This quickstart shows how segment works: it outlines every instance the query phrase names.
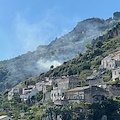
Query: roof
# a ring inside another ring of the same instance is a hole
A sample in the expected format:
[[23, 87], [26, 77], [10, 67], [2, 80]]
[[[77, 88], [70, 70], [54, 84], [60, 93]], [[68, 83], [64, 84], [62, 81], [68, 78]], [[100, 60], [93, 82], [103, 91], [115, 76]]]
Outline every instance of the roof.
[[120, 51], [118, 51], [113, 54], [116, 54], [120, 53]]
[[0, 120], [1, 119], [8, 117], [9, 116], [3, 115], [5, 116], [0, 116]]
[[104, 60], [111, 58], [111, 59], [115, 57], [116, 55], [120, 55], [120, 51], [118, 51], [112, 54], [110, 54], [103, 59]]
[[88, 79], [93, 79], [97, 76], [92, 75], [88, 77], [86, 78]]
[[83, 90], [89, 88], [89, 86], [84, 86], [86, 87], [77, 87], [73, 89], [67, 90], [70, 91], [74, 91]]
[[111, 57], [111, 60], [113, 56], [114, 58], [114, 54], [110, 54], [103, 59], [103, 60], [110, 59]]

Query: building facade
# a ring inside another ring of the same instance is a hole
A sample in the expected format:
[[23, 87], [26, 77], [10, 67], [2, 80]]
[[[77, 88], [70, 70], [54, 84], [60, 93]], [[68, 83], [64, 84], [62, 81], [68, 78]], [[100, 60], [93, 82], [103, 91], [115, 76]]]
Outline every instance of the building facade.
[[114, 68], [120, 67], [120, 51], [117, 51], [119, 52], [115, 52], [114, 54], [111, 54], [104, 58], [101, 62], [101, 67], [107, 69], [107, 70], [116, 69]]
[[87, 86], [85, 87], [79, 87], [69, 90], [66, 92], [66, 97], [65, 95], [66, 99], [70, 102], [68, 103], [74, 103], [89, 102], [87, 103], [101, 102], [103, 100], [105, 100], [103, 99], [109, 95], [108, 91], [105, 90], [99, 87], [95, 86], [90, 86], [92, 87]]
[[68, 77], [64, 76], [62, 78], [58, 83], [58, 89], [65, 89], [74, 88], [81, 84], [80, 79], [79, 77], [71, 76], [66, 76]]
[[110, 96], [113, 96], [113, 98], [119, 97], [120, 95], [120, 85], [115, 86], [114, 84], [114, 86], [110, 85], [109, 88], [109, 92]]
[[120, 68], [115, 68], [117, 69], [113, 69], [112, 72], [112, 80], [115, 81], [117, 77], [119, 80], [120, 76]]
[[65, 91], [65, 89], [55, 89], [51, 91], [51, 98], [54, 103], [56, 100], [64, 100], [65, 96], [66, 89]]
[[39, 92], [37, 89], [33, 89], [33, 90], [25, 94], [20, 95], [21, 100], [24, 101], [25, 101], [32, 98], [32, 97], [37, 95]]

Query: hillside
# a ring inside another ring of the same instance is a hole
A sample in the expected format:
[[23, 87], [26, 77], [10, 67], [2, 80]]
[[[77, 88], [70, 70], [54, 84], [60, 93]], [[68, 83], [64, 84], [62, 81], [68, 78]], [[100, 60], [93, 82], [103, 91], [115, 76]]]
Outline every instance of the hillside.
[[[27, 78], [38, 75], [41, 73], [48, 71], [52, 65], [55, 67], [62, 64], [64, 62], [64, 64], [60, 67], [58, 67], [52, 71], [49, 71], [46, 75], [56, 76], [59, 75], [65, 75], [70, 74], [68, 75], [75, 74], [80, 74], [81, 70], [92, 67], [91, 66], [91, 61], [92, 59], [94, 63], [93, 58], [98, 55], [102, 53], [101, 49], [97, 48], [90, 52], [91, 53], [87, 52], [82, 55], [81, 54], [72, 60], [68, 61], [70, 62], [65, 62], [66, 61], [72, 58], [78, 54], [79, 53], [83, 53], [85, 50], [85, 45], [104, 33], [115, 25], [120, 21], [119, 12], [115, 12], [113, 17], [106, 20], [98, 18], [90, 18], [83, 21], [79, 22], [73, 30], [67, 34], [61, 37], [54, 40], [48, 45], [41, 46], [43, 45], [38, 46], [37, 50], [32, 52], [29, 51], [28, 53], [19, 56], [11, 59], [9, 60], [1, 61], [0, 64], [0, 91], [3, 91], [8, 88], [11, 88]], [[97, 64], [99, 63], [101, 58], [95, 63]], [[82, 61], [87, 59], [91, 59], [91, 60], [87, 60], [86, 62]], [[79, 63], [76, 68], [75, 64], [76, 64]]]
[[82, 53], [80, 53], [75, 57], [72, 59], [68, 61], [63, 63], [62, 65], [57, 67], [54, 69], [50, 70], [47, 72], [41, 74], [40, 76], [34, 77], [29, 78], [22, 82], [17, 86], [16, 86], [17, 88], [20, 87], [24, 86], [26, 82], [29, 85], [34, 84], [39, 81], [44, 80], [44, 77], [60, 76], [75, 75], [77, 74], [78, 75], [84, 80], [86, 80], [87, 77], [91, 75], [94, 71], [98, 71], [99, 69], [100, 63], [101, 65], [101, 60], [105, 57], [112, 53], [117, 52], [115, 51], [120, 51], [120, 23], [119, 23], [110, 30], [108, 32], [92, 41], [92, 44], [90, 44], [86, 45], [87, 49], [86, 52]]
[[84, 75], [89, 76], [94, 70], [98, 70], [100, 63], [101, 65], [101, 60], [108, 55], [115, 52], [120, 50], [120, 23], [119, 23], [115, 26], [105, 34], [104, 35], [99, 37], [92, 41], [92, 45], [89, 44], [85, 47], [87, 47], [86, 53], [85, 51], [82, 55], [81, 53], [77, 56], [71, 60], [70, 60], [67, 62], [65, 62], [60, 66], [54, 69], [47, 72], [48, 73], [41, 74], [41, 78], [48, 76], [56, 76], [69, 75], [73, 75], [77, 74], [80, 75]]
[[[62, 106], [54, 105], [50, 99], [43, 104], [43, 100], [41, 101], [43, 95], [41, 91], [39, 94], [32, 98], [25, 101], [21, 101], [20, 98], [19, 94], [14, 96], [14, 97], [11, 102], [7, 100], [8, 91], [4, 92], [3, 95], [5, 97], [1, 97], [1, 108], [3, 108], [7, 110], [12, 110], [7, 113], [7, 114], [11, 116], [11, 115], [17, 120], [19, 119], [17, 118], [21, 118], [20, 113], [23, 112], [28, 115], [21, 117], [29, 120], [34, 119], [40, 120], [48, 115], [50, 115], [52, 120], [52, 115], [58, 115], [58, 113], [66, 120], [69, 115], [69, 119], [73, 120], [75, 115], [76, 119], [83, 119], [87, 118], [85, 116], [87, 115], [90, 120], [98, 119], [99, 120], [103, 115], [107, 115], [108, 119], [113, 119], [118, 120], [120, 116], [119, 112], [120, 104], [120, 99], [117, 93], [117, 97], [113, 96], [111, 96], [111, 92], [106, 88], [107, 89], [106, 93], [107, 92], [109, 91], [109, 97], [103, 100], [103, 102], [100, 102], [100, 100], [96, 103], [91, 104], [91, 103], [84, 102], [86, 103], [77, 103], [67, 104]], [[29, 78], [25, 81], [21, 82], [16, 88], [28, 87], [28, 85], [35, 85], [36, 80], [37, 82], [44, 79], [44, 77], [51, 76], [73, 75], [77, 74], [84, 79], [91, 74], [94, 70], [98, 70], [99, 72], [99, 66], [101, 62], [102, 59], [108, 55], [117, 51], [120, 51], [120, 22], [105, 34], [92, 41], [93, 44], [88, 44], [86, 45], [87, 49], [86, 52], [78, 54], [76, 57], [68, 61], [54, 69], [49, 71], [46, 73], [42, 73], [40, 76]], [[109, 81], [109, 85], [114, 83], [113, 89], [118, 90], [116, 91], [120, 90], [117, 87], [119, 80], [118, 82], [117, 80], [113, 82]], [[91, 96], [95, 95], [95, 91], [97, 90], [98, 92], [98, 89], [94, 89], [92, 94], [90, 91]], [[0, 114], [6, 114], [6, 111], [2, 111], [4, 112], [0, 112]], [[83, 111], [79, 111], [82, 107]], [[110, 73], [109, 75], [108, 73], [109, 77], [110, 79]], [[77, 93], [80, 95], [80, 92]], [[117, 84], [116, 86], [115, 88], [115, 84]], [[117, 92], [112, 91], [115, 93]], [[17, 112], [16, 110], [17, 107]], [[30, 113], [32, 114], [27, 114]]]

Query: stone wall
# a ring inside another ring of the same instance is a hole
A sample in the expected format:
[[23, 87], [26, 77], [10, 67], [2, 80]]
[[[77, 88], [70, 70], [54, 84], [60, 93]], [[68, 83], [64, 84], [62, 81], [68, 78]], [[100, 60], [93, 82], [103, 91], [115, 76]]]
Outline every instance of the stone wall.
[[51, 97], [51, 92], [46, 92], [44, 95], [44, 100], [46, 101], [50, 99]]
[[115, 87], [117, 86], [113, 87], [115, 86], [110, 86], [109, 89], [110, 95], [115, 96], [113, 97], [120, 96], [120, 87]]
[[109, 95], [109, 92], [105, 90], [102, 88], [95, 86], [93, 86], [87, 89], [85, 89], [84, 93], [85, 91], [85, 102], [93, 103], [94, 102], [102, 102], [100, 101], [105, 100], [103, 99]]

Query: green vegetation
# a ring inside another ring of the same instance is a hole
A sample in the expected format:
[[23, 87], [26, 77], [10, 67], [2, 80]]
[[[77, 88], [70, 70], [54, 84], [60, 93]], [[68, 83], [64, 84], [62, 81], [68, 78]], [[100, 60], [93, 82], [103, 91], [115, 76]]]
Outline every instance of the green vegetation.
[[49, 91], [53, 90], [53, 87], [51, 86], [47, 88], [47, 92], [51, 92]]
[[83, 82], [82, 80], [81, 87], [88, 86], [90, 84], [86, 83], [85, 79]]
[[[13, 100], [9, 101], [8, 102], [7, 95], [8, 97], [8, 92], [6, 93], [5, 91], [2, 95], [2, 97], [0, 99], [0, 109], [4, 109], [2, 110], [4, 111], [0, 112], [0, 115], [4, 115], [13, 116], [14, 120], [18, 120], [20, 117], [20, 113], [24, 113], [29, 115], [28, 116], [32, 115], [35, 116], [35, 117], [36, 119], [34, 120], [39, 120], [36, 117], [39, 117], [35, 115], [39, 114], [37, 113], [42, 113], [38, 115], [41, 116], [43, 115], [41, 114], [45, 114], [44, 113], [43, 109], [40, 109], [41, 105], [42, 106], [41, 102], [43, 95], [41, 92], [34, 97], [32, 97], [32, 98], [25, 101], [21, 101], [20, 99], [20, 95], [18, 94], [14, 95], [14, 96]], [[27, 118], [27, 116], [24, 117]]]
[[105, 82], [109, 82], [110, 81], [112, 77], [112, 73], [110, 69], [109, 72], [108, 70], [105, 74], [105, 76], [103, 80]]
[[116, 85], [120, 84], [120, 80], [118, 79], [112, 82], [109, 83], [112, 85]]
[[[8, 92], [8, 91], [3, 92], [5, 93], [0, 94], [0, 108], [4, 110], [0, 113], [0, 115], [4, 115], [6, 114], [9, 116], [13, 116], [14, 120], [17, 120], [21, 118], [19, 113], [23, 113], [27, 114], [22, 117], [23, 118], [27, 120], [40, 120], [49, 115], [53, 120], [52, 116], [59, 115], [61, 116], [63, 120], [79, 120], [88, 119], [86, 118], [87, 116], [89, 120], [101, 120], [101, 119], [103, 115], [107, 115], [108, 119], [109, 120], [114, 120], [114, 119], [118, 120], [120, 117], [120, 98], [118, 95], [117, 99], [106, 99], [104, 102], [100, 103], [96, 103], [92, 104], [84, 103], [76, 104], [78, 103], [72, 104], [68, 104], [64, 106], [58, 107], [53, 105], [53, 103], [50, 98], [46, 103], [44, 106], [42, 102], [43, 93], [40, 92], [37, 96], [33, 97], [32, 98], [25, 101], [21, 101], [20, 99], [20, 95], [18, 94], [15, 95], [13, 100], [9, 101], [7, 100]], [[26, 86], [31, 85], [36, 83], [39, 78], [40, 81], [40, 79], [44, 81], [44, 77], [51, 76], [73, 75], [79, 75], [83, 80], [81, 86], [84, 86], [89, 85], [85, 82], [86, 78], [94, 73], [94, 71], [98, 71], [101, 63], [101, 60], [106, 56], [119, 50], [120, 50], [120, 35], [118, 34], [120, 31], [120, 23], [118, 23], [115, 27], [102, 36], [99, 37], [95, 40], [93, 40], [92, 44], [87, 44], [86, 47], [87, 49], [85, 53], [81, 54], [81, 53], [71, 60], [67, 61], [69, 62], [65, 62], [60, 66], [54, 69], [52, 69], [46, 73], [42, 73], [39, 77], [29, 78], [25, 81], [20, 83], [20, 86]], [[109, 71], [104, 74], [106, 75], [103, 82], [108, 82], [111, 78], [111, 71]], [[1, 79], [3, 79], [2, 75], [7, 74], [11, 74], [10, 72], [6, 71], [6, 66], [3, 66], [0, 64], [3, 68], [5, 72], [1, 71], [2, 72]], [[120, 84], [120, 80], [118, 78], [115, 82], [111, 82], [112, 85], [116, 85]], [[47, 90], [49, 93], [52, 89], [52, 87], [48, 87]], [[6, 82], [6, 86], [9, 87], [7, 86], [11, 85]], [[2, 88], [2, 84], [0, 84], [1, 89]]]
[[58, 107], [56, 106], [47, 108], [46, 110], [46, 114], [52, 117], [50, 118], [53, 119], [52, 116], [60, 115], [61, 116], [63, 120], [83, 120], [87, 118], [89, 120], [101, 120], [102, 116], [105, 115], [107, 116], [108, 120], [116, 120], [114, 119], [118, 120], [118, 119], [120, 116], [120, 102], [119, 100], [107, 99], [103, 102], [101, 103], [88, 104], [90, 103], [80, 103], [68, 104], [64, 106]]
[[119, 110], [120, 106], [120, 101], [112, 100], [113, 99], [109, 99], [105, 101], [100, 104], [99, 103], [95, 103], [89, 106], [90, 112], [89, 114], [91, 118], [92, 116], [93, 120], [101, 120], [102, 116], [105, 115], [107, 116], [108, 120], [114, 120], [119, 118], [120, 114], [119, 115], [120, 111], [120, 108]]
[[[44, 78], [46, 76], [56, 76], [69, 75], [73, 75], [77, 74], [81, 77], [85, 79], [86, 79], [86, 77], [93, 73], [93, 70], [98, 70], [100, 63], [101, 65], [101, 60], [108, 55], [117, 51], [120, 50], [120, 37], [118, 33], [119, 33], [120, 29], [120, 23], [118, 23], [115, 27], [102, 36], [98, 37], [96, 40], [93, 40], [92, 45], [89, 44], [86, 45], [87, 49], [85, 53], [81, 54], [81, 53], [71, 60], [67, 61], [69, 62], [64, 62], [63, 65], [60, 66], [54, 69], [47, 72], [48, 73], [41, 74], [41, 76], [39, 77]], [[105, 80], [105, 81], [109, 81], [110, 78], [106, 77]], [[91, 47], [92, 46], [92, 49]]]
[[111, 77], [110, 76], [106, 76], [103, 80], [105, 82], [111, 81], [110, 80]]
[[85, 81], [87, 77], [91, 75], [92, 75], [92, 71], [90, 70], [83, 70], [80, 74], [80, 78], [83, 78]]

